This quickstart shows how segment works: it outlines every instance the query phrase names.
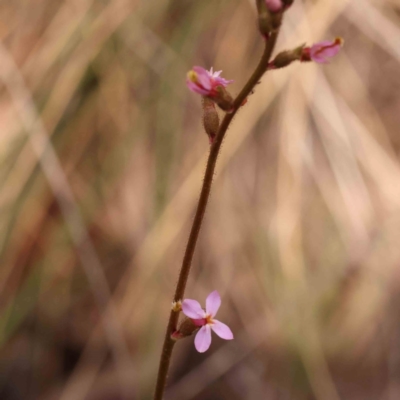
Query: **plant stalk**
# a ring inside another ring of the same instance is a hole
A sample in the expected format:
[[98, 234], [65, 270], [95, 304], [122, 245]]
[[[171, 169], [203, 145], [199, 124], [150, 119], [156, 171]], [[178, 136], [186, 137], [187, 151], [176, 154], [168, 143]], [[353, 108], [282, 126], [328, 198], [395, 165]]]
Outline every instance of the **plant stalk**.
[[[211, 146], [202, 188], [191, 230], [185, 252], [174, 296], [174, 301], [177, 302], [183, 298], [194, 252], [210, 194], [214, 172], [221, 145], [231, 121], [247, 97], [263, 75], [267, 69], [276, 41], [279, 31], [277, 30], [272, 32], [268, 40], [266, 40], [265, 48], [261, 59], [256, 69], [242, 90], [235, 99], [233, 103], [233, 111], [226, 114], [219, 127], [216, 137]], [[179, 317], [179, 312], [171, 310], [167, 329], [162, 350], [154, 398], [154, 400], [162, 400], [172, 353], [175, 342], [170, 335], [176, 330]]]

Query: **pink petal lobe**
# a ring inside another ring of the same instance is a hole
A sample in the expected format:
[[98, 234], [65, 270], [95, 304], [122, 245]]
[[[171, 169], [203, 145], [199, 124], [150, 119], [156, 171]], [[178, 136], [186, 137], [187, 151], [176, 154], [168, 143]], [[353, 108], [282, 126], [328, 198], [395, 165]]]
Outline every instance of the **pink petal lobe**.
[[312, 60], [317, 63], [324, 64], [328, 63], [328, 60], [321, 55], [317, 55], [319, 56], [314, 56], [313, 55]]
[[325, 49], [324, 53], [326, 57], [332, 57], [336, 55], [340, 50], [341, 49], [339, 45], [332, 47], [330, 47]]
[[211, 325], [211, 329], [221, 338], [227, 340], [232, 340], [234, 337], [232, 332], [229, 327], [225, 324], [217, 320], [213, 320], [213, 324]]
[[196, 335], [194, 343], [195, 343], [195, 347], [198, 352], [202, 353], [206, 351], [210, 347], [211, 341], [211, 329], [209, 325], [205, 325], [200, 329]]
[[315, 44], [310, 48], [309, 53], [310, 59], [318, 63], [327, 63], [329, 58], [334, 57], [340, 50], [343, 44], [343, 39], [339, 38], [335, 38], [335, 40], [331, 41], [323, 41]]
[[233, 80], [227, 80], [223, 78], [219, 77], [215, 77], [217, 78], [214, 78], [214, 81], [216, 85], [220, 85], [224, 87], [227, 87], [227, 85], [235, 81]]
[[329, 46], [333, 44], [333, 42], [328, 40], [324, 40], [324, 41], [319, 42], [312, 45], [311, 48], [311, 49], [316, 50], [318, 50], [325, 47]]
[[211, 81], [210, 75], [209, 75], [208, 71], [204, 69], [205, 68], [198, 66], [194, 66], [193, 69], [197, 74], [197, 80], [200, 86], [207, 90], [210, 90], [212, 86]]
[[207, 314], [211, 315], [212, 317], [215, 316], [221, 304], [221, 299], [219, 293], [215, 290], [209, 294], [206, 300], [206, 310]]
[[191, 69], [194, 71], [198, 74], [201, 75], [207, 74], [207, 69], [206, 71], [203, 67], [199, 66], [195, 66]]
[[185, 299], [182, 303], [182, 310], [185, 315], [190, 318], [195, 319], [199, 319], [204, 318], [205, 314], [200, 305], [196, 300], [189, 299]]
[[207, 75], [198, 75], [197, 77], [199, 85], [203, 87], [204, 89], [208, 91], [211, 90], [212, 86], [212, 82], [210, 77]]
[[189, 89], [194, 92], [202, 95], [206, 95], [210, 92], [209, 91], [202, 88], [195, 83], [189, 80], [186, 81], [186, 82]]

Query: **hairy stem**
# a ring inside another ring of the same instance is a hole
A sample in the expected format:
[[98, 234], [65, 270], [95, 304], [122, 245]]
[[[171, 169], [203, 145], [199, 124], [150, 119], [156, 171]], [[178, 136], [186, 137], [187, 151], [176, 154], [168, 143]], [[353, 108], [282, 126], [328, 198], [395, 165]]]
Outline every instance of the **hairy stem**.
[[[233, 111], [225, 116], [221, 123], [214, 141], [211, 147], [202, 188], [195, 215], [185, 252], [173, 300], [177, 302], [183, 298], [186, 285], [190, 270], [192, 260], [198, 237], [210, 194], [216, 162], [220, 151], [221, 145], [227, 130], [233, 118], [247, 97], [253, 89], [266, 70], [274, 48], [278, 34], [278, 30], [274, 31], [266, 42], [264, 51], [261, 59], [256, 69], [242, 90], [234, 101]], [[154, 400], [162, 400], [171, 357], [175, 341], [171, 338], [171, 334], [176, 330], [179, 316], [179, 312], [171, 310], [167, 329], [161, 355]]]

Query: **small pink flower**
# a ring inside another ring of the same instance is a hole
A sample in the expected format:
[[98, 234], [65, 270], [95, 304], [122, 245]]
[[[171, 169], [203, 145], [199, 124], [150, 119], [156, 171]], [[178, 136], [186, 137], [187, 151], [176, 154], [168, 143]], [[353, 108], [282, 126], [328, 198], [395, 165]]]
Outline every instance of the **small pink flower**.
[[222, 71], [213, 72], [213, 67], [208, 71], [203, 68], [199, 66], [195, 66], [192, 70], [188, 72], [186, 82], [189, 89], [195, 92], [204, 96], [214, 97], [218, 94], [216, 89], [219, 86], [225, 87], [229, 84], [233, 82], [233, 80], [227, 80], [219, 76]]
[[336, 55], [342, 47], [344, 42], [342, 38], [337, 38], [332, 41], [324, 41], [317, 43], [310, 47], [305, 47], [301, 57], [301, 61], [314, 61], [318, 63], [325, 63], [329, 62], [329, 59]]
[[186, 299], [182, 301], [182, 310], [185, 315], [191, 319], [196, 325], [201, 327], [195, 338], [195, 346], [198, 352], [203, 353], [210, 347], [211, 341], [211, 329], [221, 338], [227, 340], [233, 340], [233, 334], [228, 326], [219, 321], [214, 318], [221, 304], [221, 299], [219, 293], [216, 291], [212, 291], [208, 296], [206, 300], [206, 311], [204, 311], [196, 300]]
[[268, 10], [272, 12], [276, 12], [280, 11], [283, 7], [283, 4], [281, 0], [265, 0]]

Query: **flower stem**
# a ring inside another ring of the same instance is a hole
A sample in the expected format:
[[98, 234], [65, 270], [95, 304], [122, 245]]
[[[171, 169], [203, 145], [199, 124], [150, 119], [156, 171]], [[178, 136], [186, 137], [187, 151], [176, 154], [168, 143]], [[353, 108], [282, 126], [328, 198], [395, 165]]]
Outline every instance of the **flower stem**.
[[[278, 30], [272, 32], [269, 38], [266, 42], [264, 51], [261, 59], [256, 69], [233, 103], [233, 111], [225, 115], [218, 130], [216, 137], [211, 147], [199, 201], [186, 248], [173, 300], [177, 302], [183, 298], [186, 285], [190, 270], [192, 260], [198, 237], [210, 194], [216, 162], [220, 151], [221, 145], [227, 130], [233, 118], [245, 100], [267, 69], [276, 41], [278, 34]], [[154, 400], [162, 400], [171, 357], [175, 341], [171, 338], [171, 334], [176, 330], [179, 316], [179, 312], [171, 310], [167, 329], [161, 355]]]

